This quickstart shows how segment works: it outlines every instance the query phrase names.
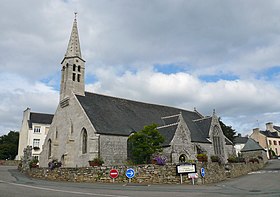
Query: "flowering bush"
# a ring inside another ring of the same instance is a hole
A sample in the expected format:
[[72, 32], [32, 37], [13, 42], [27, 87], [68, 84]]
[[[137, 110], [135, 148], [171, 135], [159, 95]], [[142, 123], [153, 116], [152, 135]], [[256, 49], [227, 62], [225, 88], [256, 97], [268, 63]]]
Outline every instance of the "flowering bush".
[[165, 165], [166, 163], [167, 158], [163, 156], [157, 156], [152, 160], [156, 161], [156, 164], [159, 165]]
[[61, 162], [57, 162], [59, 161], [55, 159], [56, 160], [52, 160], [52, 161], [48, 163], [48, 167], [52, 170], [55, 168], [57, 168], [61, 167], [62, 163]]

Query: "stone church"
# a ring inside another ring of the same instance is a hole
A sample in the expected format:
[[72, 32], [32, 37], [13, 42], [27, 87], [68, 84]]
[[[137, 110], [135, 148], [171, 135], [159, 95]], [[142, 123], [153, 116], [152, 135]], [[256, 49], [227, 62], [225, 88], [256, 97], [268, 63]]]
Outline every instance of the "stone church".
[[167, 158], [169, 162], [178, 163], [180, 158], [184, 158], [185, 160], [196, 159], [196, 154], [202, 152], [207, 153], [208, 157], [212, 155], [219, 155], [225, 162], [229, 154], [233, 154], [233, 145], [223, 134], [218, 119], [214, 111], [212, 116], [203, 116], [197, 110], [191, 111], [167, 106], [151, 104], [103, 95], [85, 91], [85, 61], [82, 57], [81, 52], [76, 17], [73, 23], [72, 30], [66, 53], [61, 63], [61, 71], [60, 100], [42, 150], [40, 157], [40, 165], [44, 167], [48, 165], [48, 162], [54, 159], [61, 161], [64, 167], [80, 167], [89, 166], [88, 161], [100, 156], [105, 162], [105, 165], [113, 165], [124, 164], [127, 160], [128, 151], [127, 146], [128, 137], [135, 132], [142, 130], [144, 126], [154, 123], [158, 125], [158, 131], [164, 136], [163, 153]]

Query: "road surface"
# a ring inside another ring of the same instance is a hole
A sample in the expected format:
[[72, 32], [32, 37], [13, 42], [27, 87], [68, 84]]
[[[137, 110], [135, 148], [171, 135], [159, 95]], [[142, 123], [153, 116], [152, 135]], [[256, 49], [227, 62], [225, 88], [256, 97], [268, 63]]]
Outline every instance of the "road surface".
[[0, 197], [80, 197], [84, 196], [105, 197], [168, 197], [181, 197], [185, 196], [192, 197], [205, 196], [209, 197], [226, 196], [266, 196], [280, 197], [280, 160], [271, 160], [267, 166], [267, 167], [260, 171], [249, 173], [248, 175], [215, 184], [207, 185], [138, 185], [132, 184], [128, 185], [122, 184], [108, 184], [86, 183], [58, 182], [33, 179], [27, 177], [17, 171], [15, 167], [0, 166]]

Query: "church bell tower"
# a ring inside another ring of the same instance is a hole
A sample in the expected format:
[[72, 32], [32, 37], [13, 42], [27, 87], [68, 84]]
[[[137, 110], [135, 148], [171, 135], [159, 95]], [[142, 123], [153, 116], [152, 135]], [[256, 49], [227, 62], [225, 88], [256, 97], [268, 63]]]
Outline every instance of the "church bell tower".
[[85, 60], [82, 58], [80, 45], [77, 25], [77, 21], [76, 17], [77, 13], [75, 13], [75, 17], [74, 20], [71, 34], [66, 53], [61, 63], [62, 67], [61, 74], [60, 95], [60, 101], [67, 99], [72, 95], [72, 91], [75, 94], [84, 96], [85, 94], [85, 84], [84, 80], [85, 68]]

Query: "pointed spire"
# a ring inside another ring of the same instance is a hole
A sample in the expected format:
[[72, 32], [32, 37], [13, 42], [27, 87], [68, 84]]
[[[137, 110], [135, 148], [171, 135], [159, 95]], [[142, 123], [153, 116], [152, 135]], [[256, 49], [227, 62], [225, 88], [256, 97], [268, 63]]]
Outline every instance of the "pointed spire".
[[77, 18], [77, 12], [74, 12], [75, 16], [74, 20], [71, 34], [67, 49], [65, 56], [66, 57], [74, 57], [76, 56], [82, 59], [80, 45], [78, 31], [77, 25], [77, 21], [76, 16]]

